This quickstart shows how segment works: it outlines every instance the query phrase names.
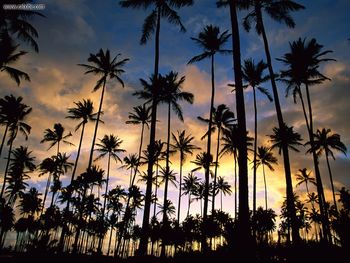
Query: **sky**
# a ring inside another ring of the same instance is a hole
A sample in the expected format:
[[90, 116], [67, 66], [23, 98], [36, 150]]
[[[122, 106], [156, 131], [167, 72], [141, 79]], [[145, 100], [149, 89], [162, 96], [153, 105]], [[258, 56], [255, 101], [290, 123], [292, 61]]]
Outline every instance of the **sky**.
[[[120, 59], [129, 58], [122, 78], [125, 84], [124, 88], [115, 81], [108, 82], [103, 108], [103, 118], [104, 124], [100, 125], [97, 138], [101, 138], [106, 134], [115, 134], [123, 140], [122, 147], [128, 152], [119, 157], [138, 151], [141, 130], [139, 126], [125, 124], [132, 107], [143, 104], [132, 93], [141, 89], [139, 78], [148, 79], [153, 72], [154, 60], [154, 38], [145, 45], [139, 45], [143, 21], [151, 10], [137, 10], [121, 8], [116, 0], [93, 1], [85, 0], [41, 0], [36, 2], [45, 4], [44, 17], [35, 18], [32, 23], [39, 32], [38, 42], [40, 51], [36, 53], [23, 43], [19, 48], [30, 52], [17, 63], [16, 67], [28, 73], [32, 82], [23, 81], [19, 87], [4, 73], [0, 71], [0, 97], [10, 94], [23, 97], [25, 103], [34, 109], [27, 121], [33, 128], [27, 142], [19, 135], [14, 146], [28, 145], [38, 164], [45, 158], [55, 154], [56, 148], [48, 149], [48, 144], [41, 144], [45, 128], [53, 128], [54, 123], [61, 122], [67, 132], [71, 131], [73, 135], [70, 140], [77, 146], [62, 145], [61, 151], [70, 154], [73, 162], [76, 155], [80, 132], [75, 132], [76, 122], [65, 118], [69, 107], [73, 107], [75, 102], [90, 98], [97, 110], [101, 91], [91, 92], [98, 78], [84, 74], [84, 69], [77, 63], [86, 63], [90, 53], [96, 54], [100, 48], [110, 50], [112, 55], [121, 54]], [[345, 145], [350, 149], [350, 124], [348, 115], [350, 111], [350, 40], [348, 11], [350, 2], [346, 0], [329, 0], [307, 1], [297, 1], [307, 9], [292, 14], [297, 25], [293, 30], [264, 17], [275, 73], [284, 68], [277, 59], [289, 50], [289, 42], [302, 38], [314, 38], [328, 50], [334, 51], [328, 56], [336, 60], [322, 65], [319, 70], [332, 80], [311, 88], [311, 94], [315, 128], [329, 128], [340, 135]], [[194, 93], [195, 101], [193, 105], [182, 104], [184, 115], [184, 123], [172, 115], [172, 132], [184, 130], [195, 137], [194, 144], [205, 149], [205, 142], [200, 139], [205, 132], [206, 126], [197, 120], [197, 116], [208, 117], [210, 101], [210, 64], [208, 60], [187, 66], [190, 58], [201, 53], [201, 49], [191, 40], [207, 25], [212, 24], [220, 27], [221, 31], [230, 30], [229, 12], [225, 9], [217, 9], [213, 0], [197, 0], [193, 6], [178, 10], [187, 32], [181, 33], [175, 26], [162, 19], [160, 42], [160, 73], [165, 74], [172, 70], [186, 77], [183, 90]], [[228, 84], [233, 83], [232, 57], [217, 55], [215, 67], [216, 83], [215, 105], [226, 104], [235, 112], [235, 97]], [[274, 171], [266, 170], [269, 206], [278, 213], [285, 194], [285, 183], [281, 156], [274, 152], [279, 161]], [[274, 104], [258, 94], [258, 145], [270, 145], [267, 136], [277, 124]], [[278, 83], [279, 92], [284, 118], [307, 141], [306, 127], [300, 103], [294, 104], [293, 99], [285, 96], [285, 85]], [[265, 58], [262, 41], [253, 30], [249, 34], [240, 27], [242, 59], [252, 58], [256, 61]], [[331, 160], [335, 189], [350, 188], [350, 161], [348, 156], [336, 153], [336, 160]], [[307, 147], [300, 147], [300, 153], [291, 152], [291, 168], [293, 176], [302, 167], [312, 170], [312, 159], [306, 153]], [[94, 126], [90, 123], [85, 134], [78, 172], [84, 171], [87, 164]], [[128, 184], [129, 172], [121, 168], [121, 163], [111, 165], [111, 187]], [[220, 160], [218, 175], [222, 176], [233, 186], [233, 156], [226, 156]], [[251, 88], [245, 91], [245, 104], [248, 130], [253, 133], [253, 101]], [[158, 112], [157, 139], [166, 140], [166, 107], [161, 105]], [[330, 183], [324, 156], [320, 160], [320, 167], [327, 200], [331, 201]], [[261, 168], [259, 168], [257, 186], [258, 205], [264, 206], [264, 188]], [[43, 190], [47, 177], [38, 177], [34, 172], [29, 184]], [[231, 214], [234, 210], [234, 196], [224, 196], [223, 209]], [[191, 163], [198, 151], [188, 157], [184, 168], [184, 176], [196, 166]], [[171, 159], [173, 169], [178, 173], [179, 155], [173, 155]], [[177, 206], [177, 190], [171, 186], [169, 197]], [[252, 190], [252, 169], [249, 169], [249, 193], [251, 202]], [[199, 213], [199, 202], [192, 202], [191, 213]], [[294, 190], [305, 199], [305, 188], [301, 185]], [[187, 197], [183, 197], [182, 218], [186, 215]], [[2, 159], [0, 163], [0, 173], [2, 177], [6, 160]], [[103, 159], [97, 162], [101, 167], [106, 168], [107, 160]], [[64, 185], [68, 182], [69, 174], [63, 178]], [[239, 15], [240, 21], [246, 13], [242, 11]], [[148, 130], [144, 141], [149, 142]], [[271, 91], [270, 83], [263, 85]], [[202, 172], [197, 172], [198, 177], [203, 178]], [[293, 177], [294, 187], [297, 180]], [[214, 140], [213, 149], [217, 146]], [[230, 41], [226, 47], [230, 48]], [[4, 132], [1, 127], [0, 134]]]

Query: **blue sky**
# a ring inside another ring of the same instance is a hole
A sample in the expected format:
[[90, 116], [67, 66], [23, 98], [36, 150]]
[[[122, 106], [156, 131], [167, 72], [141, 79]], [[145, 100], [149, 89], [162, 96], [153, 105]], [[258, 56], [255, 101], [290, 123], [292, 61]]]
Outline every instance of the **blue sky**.
[[[0, 72], [0, 95], [13, 94], [24, 97], [24, 102], [33, 107], [33, 112], [28, 121], [33, 128], [28, 142], [18, 137], [17, 144], [29, 145], [37, 159], [37, 163], [55, 153], [54, 149], [47, 151], [47, 146], [39, 143], [46, 128], [52, 128], [55, 122], [61, 122], [68, 131], [74, 131], [75, 122], [65, 119], [68, 107], [72, 107], [74, 101], [91, 98], [97, 108], [100, 92], [91, 93], [96, 78], [82, 74], [84, 70], [76, 65], [79, 63], [85, 63], [90, 53], [95, 53], [101, 48], [110, 49], [112, 54], [122, 53], [122, 58], [131, 58], [125, 68], [126, 73], [122, 77], [126, 85], [123, 90], [118, 83], [112, 82], [108, 83], [106, 98], [103, 108], [105, 112], [104, 118], [105, 124], [100, 127], [98, 138], [106, 134], [115, 133], [124, 140], [123, 147], [130, 153], [136, 153], [139, 141], [139, 127], [131, 127], [125, 124], [129, 112], [142, 102], [130, 95], [136, 90], [140, 89], [139, 78], [148, 78], [153, 70], [154, 42], [152, 38], [147, 45], [139, 45], [143, 20], [151, 10], [122, 9], [115, 0], [94, 1], [82, 0], [66, 0], [36, 1], [45, 4], [46, 8], [43, 12], [47, 18], [36, 18], [33, 23], [40, 33], [38, 41], [40, 49], [38, 54], [31, 52], [16, 65], [31, 75], [32, 82], [23, 82], [19, 88], [4, 74]], [[320, 0], [318, 1], [297, 1], [307, 8], [294, 14], [296, 28], [290, 29], [266, 18], [266, 25], [275, 71], [282, 69], [282, 64], [274, 59], [289, 51], [288, 43], [299, 38], [315, 39], [327, 49], [334, 50], [329, 56], [337, 60], [319, 67], [321, 71], [333, 80], [312, 88], [312, 95], [315, 119], [315, 128], [330, 128], [335, 132], [340, 134], [343, 142], [350, 148], [350, 124], [349, 120], [350, 76], [350, 22], [348, 16], [350, 2], [346, 0]], [[195, 94], [195, 105], [182, 105], [186, 122], [182, 123], [174, 118], [173, 131], [185, 129], [196, 137], [195, 143], [203, 147], [206, 142], [199, 140], [205, 130], [205, 126], [197, 121], [196, 116], [207, 116], [209, 109], [210, 72], [209, 61], [204, 61], [190, 66], [186, 65], [189, 59], [202, 52], [189, 37], [196, 37], [205, 25], [211, 24], [219, 26], [223, 30], [230, 29], [228, 10], [216, 8], [214, 0], [197, 0], [193, 6], [178, 11], [187, 30], [187, 33], [179, 33], [178, 29], [163, 20], [161, 30], [160, 70], [164, 75], [172, 69], [186, 76], [185, 90]], [[232, 57], [218, 56], [216, 62], [216, 104], [225, 103], [235, 112], [234, 95], [226, 85], [233, 82]], [[286, 121], [307, 139], [305, 126], [299, 103], [294, 105], [292, 98], [285, 98], [285, 87], [279, 83], [280, 98]], [[259, 144], [268, 144], [267, 135], [277, 123], [273, 105], [259, 95]], [[284, 185], [283, 167], [279, 165], [274, 172], [268, 172], [269, 205], [278, 211], [285, 192]], [[265, 58], [262, 42], [255, 32], [245, 33], [241, 27], [242, 60], [251, 57], [257, 61]], [[337, 160], [331, 161], [336, 188], [343, 186], [350, 188], [350, 180], [348, 176], [350, 165], [348, 157], [336, 154]], [[305, 167], [312, 171], [312, 162], [309, 156], [304, 155], [306, 148], [301, 148], [299, 153], [292, 153], [292, 172]], [[118, 163], [112, 169], [112, 185], [127, 183], [128, 172], [121, 170]], [[232, 158], [225, 157], [219, 169], [219, 175], [224, 176], [232, 185]], [[248, 129], [252, 132], [253, 122], [252, 94], [249, 88], [245, 93]], [[78, 170], [83, 172], [92, 136], [92, 125], [90, 125], [83, 145], [82, 162]], [[160, 106], [157, 138], [165, 140], [165, 108]], [[329, 197], [329, 180], [324, 158], [320, 159], [323, 180]], [[261, 173], [259, 169], [258, 191], [259, 205], [263, 205], [263, 187]], [[233, 196], [224, 198], [224, 210], [233, 212]], [[44, 187], [46, 178], [38, 178], [33, 175], [32, 184], [40, 188]], [[63, 150], [75, 156], [77, 148], [66, 146]], [[190, 162], [194, 157], [189, 157], [185, 167], [186, 173], [194, 167]], [[171, 188], [170, 198], [176, 202], [176, 189]], [[79, 131], [73, 135], [72, 141], [78, 145]], [[172, 160], [176, 171], [178, 166], [178, 156], [174, 156]], [[193, 211], [198, 212], [199, 204], [194, 202]], [[304, 187], [295, 189], [303, 196]], [[22, 45], [22, 49], [28, 50], [28, 46]], [[100, 161], [100, 165], [104, 167], [106, 162]], [[2, 169], [5, 161], [0, 162]], [[245, 15], [242, 11], [240, 18]], [[269, 83], [266, 88], [270, 89]]]

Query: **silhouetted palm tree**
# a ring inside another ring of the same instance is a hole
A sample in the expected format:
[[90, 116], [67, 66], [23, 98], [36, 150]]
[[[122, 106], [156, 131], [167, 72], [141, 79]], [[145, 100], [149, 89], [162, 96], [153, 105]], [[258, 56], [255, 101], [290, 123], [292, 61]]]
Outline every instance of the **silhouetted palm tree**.
[[179, 183], [179, 187], [178, 208], [177, 221], [179, 224], [180, 220], [181, 207], [182, 185], [182, 171], [184, 163], [186, 159], [187, 154], [188, 154], [192, 155], [194, 150], [196, 150], [200, 149], [200, 148], [190, 143], [194, 140], [194, 137], [190, 135], [186, 136], [186, 133], [184, 129], [182, 132], [177, 131], [177, 136], [175, 136], [172, 132], [172, 137], [174, 142], [171, 146], [173, 151], [178, 151], [180, 156], [180, 162]]
[[26, 141], [31, 130], [31, 126], [30, 126], [24, 121], [32, 110], [32, 108], [27, 105], [22, 103], [22, 97], [15, 98], [15, 97], [11, 95], [9, 96], [5, 96], [6, 103], [8, 103], [6, 113], [6, 124], [9, 134], [9, 138], [7, 143], [9, 147], [6, 165], [4, 175], [4, 179], [1, 191], [0, 200], [3, 196], [3, 195], [7, 178], [7, 174], [10, 162], [12, 150], [13, 143], [19, 131], [24, 135]]
[[24, 51], [18, 51], [17, 53], [17, 49], [19, 46], [18, 44], [17, 46], [7, 33], [0, 32], [0, 51], [1, 49], [0, 58], [0, 72], [4, 72], [8, 74], [10, 78], [14, 80], [18, 86], [19, 86], [22, 79], [24, 79], [30, 82], [30, 78], [28, 74], [16, 68], [12, 67], [12, 63], [13, 64], [18, 61], [21, 57], [28, 53]]
[[258, 145], [257, 138], [258, 131], [257, 122], [257, 113], [256, 92], [256, 88], [264, 95], [268, 98], [270, 102], [273, 100], [270, 94], [266, 88], [259, 86], [271, 78], [267, 75], [263, 75], [268, 66], [261, 59], [256, 65], [253, 59], [246, 59], [244, 63], [242, 70], [243, 70], [243, 80], [248, 84], [246, 85], [252, 87], [253, 92], [254, 114], [254, 147], [253, 170], [253, 215], [255, 214], [256, 208], [256, 171], [257, 149]]
[[[210, 156], [211, 154], [211, 137], [212, 121], [214, 109], [215, 93], [215, 56], [217, 53], [222, 54], [228, 54], [232, 51], [223, 48], [227, 42], [230, 36], [227, 30], [221, 33], [219, 27], [208, 25], [199, 33], [197, 38], [190, 38], [193, 40], [203, 49], [203, 53], [192, 58], [188, 63], [192, 63], [200, 61], [207, 58], [211, 58], [211, 98], [209, 116], [208, 128], [207, 151], [207, 155]], [[203, 220], [207, 220], [207, 215], [209, 196], [209, 169], [205, 171], [205, 190], [204, 203]], [[209, 168], [209, 164], [208, 164], [206, 168]]]
[[336, 150], [346, 155], [347, 149], [347, 148], [344, 143], [340, 141], [340, 135], [335, 133], [332, 133], [331, 129], [326, 129], [324, 128], [321, 130], [318, 129], [314, 135], [314, 143], [308, 151], [308, 153], [315, 152], [318, 158], [324, 153], [325, 153], [326, 157], [327, 165], [330, 178], [333, 196], [333, 201], [337, 212], [338, 212], [337, 203], [336, 203], [334, 187], [333, 180], [333, 178], [329, 161], [329, 156], [331, 156], [335, 161], [335, 158], [332, 149]]
[[231, 195], [232, 191], [231, 189], [231, 185], [226, 181], [225, 180], [223, 177], [219, 176], [216, 188], [220, 193], [220, 201], [221, 205], [220, 207], [220, 211], [222, 211], [223, 194], [224, 195]]
[[[262, 36], [264, 44], [266, 59], [270, 76], [276, 111], [279, 128], [283, 131], [284, 120], [283, 119], [281, 107], [278, 95], [278, 91], [275, 79], [275, 75], [274, 73], [267, 35], [265, 29], [263, 16], [263, 12], [265, 12], [275, 21], [286, 24], [289, 28], [294, 28], [295, 23], [290, 14], [291, 11], [297, 11], [305, 8], [301, 5], [293, 1], [287, 0], [282, 1], [278, 0], [253, 0], [251, 1], [245, 1], [243, 8], [247, 8], [251, 10], [248, 15], [244, 18], [243, 25], [246, 30], [249, 31], [253, 25], [257, 33]], [[300, 239], [298, 228], [296, 224], [296, 218], [292, 201], [293, 188], [288, 149], [287, 143], [283, 143], [283, 156], [286, 180], [286, 186], [287, 198], [289, 199], [288, 203], [292, 224], [292, 229], [293, 241], [298, 243]]]
[[[213, 125], [210, 132], [215, 132], [215, 131], [217, 127], [218, 132], [217, 141], [216, 158], [215, 163], [214, 178], [213, 183], [213, 188], [216, 189], [216, 184], [218, 165], [220, 146], [220, 138], [222, 129], [224, 129], [230, 126], [234, 125], [235, 120], [234, 115], [234, 113], [224, 104], [220, 104], [216, 109], [214, 106], [212, 120], [212, 125]], [[212, 213], [215, 209], [215, 191], [213, 192], [212, 201]], [[198, 117], [198, 119], [203, 121], [209, 123], [210, 120], [202, 118], [203, 117]], [[208, 135], [208, 131], [205, 135], [205, 136]]]
[[15, 203], [18, 196], [22, 194], [28, 184], [23, 181], [30, 178], [28, 174], [29, 173], [35, 170], [36, 167], [34, 163], [35, 159], [32, 155], [32, 151], [28, 151], [27, 147], [20, 146], [12, 151], [11, 162], [8, 175], [9, 175], [8, 180], [9, 185], [5, 188], [8, 195], [8, 199], [7, 203], [13, 206]]
[[[287, 84], [287, 95], [292, 88], [293, 88], [294, 101], [296, 102], [296, 96], [299, 95], [308, 132], [310, 142], [312, 147], [314, 144], [314, 135], [312, 107], [311, 102], [311, 98], [309, 90], [309, 86], [321, 83], [329, 78], [319, 72], [318, 69], [321, 62], [331, 61], [332, 59], [322, 57], [331, 52], [330, 50], [322, 51], [323, 46], [317, 43], [316, 39], [311, 39], [309, 42], [305, 43], [305, 38], [303, 41], [300, 37], [297, 41], [290, 43], [290, 52], [285, 54], [280, 60], [286, 65], [287, 65], [289, 69], [281, 71], [281, 75], [283, 79]], [[325, 208], [325, 200], [322, 181], [319, 169], [317, 156], [315, 152], [313, 152], [313, 158], [318, 195], [320, 196], [320, 202], [319, 202], [322, 220], [322, 227], [326, 234], [325, 237], [330, 238], [328, 218], [328, 212]], [[307, 115], [304, 101], [301, 89], [301, 84], [304, 84], [306, 93], [308, 111], [309, 115]]]
[[64, 134], [65, 129], [64, 128], [61, 123], [56, 123], [54, 124], [54, 128], [53, 130], [49, 129], [49, 128], [44, 131], [44, 137], [41, 141], [41, 143], [48, 142], [50, 143], [50, 147], [48, 149], [52, 148], [53, 146], [57, 144], [57, 156], [60, 152], [60, 145], [61, 141], [66, 144], [70, 145], [74, 145], [73, 144], [66, 140], [68, 138], [72, 136], [71, 132], [65, 135]]
[[[17, 10], [1, 8], [0, 13], [0, 28], [2, 33], [13, 36], [22, 41], [27, 42], [37, 53], [39, 49], [37, 44], [35, 38], [38, 38], [38, 33], [34, 26], [30, 22], [29, 20], [36, 16], [45, 17], [44, 15], [37, 11], [25, 9], [15, 9]], [[17, 0], [10, 3], [20, 5], [23, 4], [30, 4], [34, 2], [31, 0]], [[1, 1], [1, 6], [10, 2], [5, 1]], [[0, 41], [2, 41], [1, 37]]]
[[[100, 138], [100, 142], [95, 145], [99, 148], [95, 149], [100, 153], [96, 159], [95, 160], [95, 161], [100, 159], [106, 156], [108, 157], [107, 166], [107, 170], [106, 185], [105, 192], [104, 196], [106, 196], [108, 191], [110, 167], [110, 163], [111, 157], [117, 163], [118, 161], [122, 163], [122, 161], [118, 155], [119, 154], [123, 152], [125, 152], [125, 150], [120, 148], [121, 145], [123, 141], [119, 138], [117, 137], [112, 134], [110, 135], [105, 135], [101, 140]], [[105, 197], [102, 209], [102, 217], [104, 221], [106, 203], [107, 199]], [[98, 251], [101, 251], [102, 245], [102, 235], [99, 240]]]
[[185, 176], [183, 181], [184, 181], [181, 185], [182, 190], [184, 191], [183, 194], [184, 195], [188, 195], [188, 204], [187, 217], [189, 216], [191, 201], [192, 203], [191, 195], [194, 195], [198, 187], [200, 181], [198, 177], [192, 172], [191, 172], [186, 176]]
[[[181, 31], [185, 31], [185, 29], [178, 14], [173, 8], [181, 8], [186, 6], [190, 6], [193, 4], [193, 0], [161, 0], [163, 1], [155, 0], [124, 0], [119, 2], [122, 7], [141, 8], [152, 8], [151, 14], [147, 16], [144, 22], [142, 31], [141, 44], [146, 44], [152, 33], [155, 33], [155, 59], [153, 77], [154, 75], [154, 83], [158, 84], [159, 64], [159, 52], [160, 38], [161, 18], [166, 18], [170, 23], [180, 27]], [[148, 163], [148, 167], [147, 171], [149, 179], [146, 186], [145, 205], [144, 215], [142, 225], [142, 230], [139, 253], [142, 255], [146, 253], [148, 240], [147, 233], [148, 233], [150, 212], [152, 189], [152, 179], [154, 162], [152, 160]], [[154, 156], [155, 139], [157, 115], [157, 100], [152, 100], [152, 116], [151, 120], [150, 139], [149, 147], [150, 149], [150, 156]], [[158, 85], [153, 85], [153, 93], [157, 95]]]
[[77, 64], [80, 66], [84, 67], [86, 70], [85, 74], [92, 74], [96, 75], [100, 77], [96, 83], [95, 87], [93, 88], [93, 92], [97, 91], [98, 89], [102, 88], [100, 100], [99, 107], [97, 114], [94, 132], [90, 153], [88, 167], [92, 166], [94, 147], [95, 143], [99, 124], [101, 115], [104, 96], [106, 85], [108, 79], [112, 80], [115, 79], [124, 87], [124, 83], [120, 77], [121, 74], [125, 72], [122, 68], [126, 63], [129, 59], [128, 58], [120, 60], [117, 59], [122, 54], [118, 54], [113, 58], [112, 58], [108, 49], [104, 52], [101, 48], [97, 54], [91, 54], [87, 60], [90, 64]]
[[[305, 183], [307, 194], [308, 197], [310, 197], [310, 194], [308, 184], [310, 183], [316, 186], [316, 182], [315, 178], [311, 177], [311, 172], [312, 171], [308, 172], [307, 168], [303, 168], [298, 170], [299, 173], [296, 174], [296, 180], [299, 182], [295, 185], [298, 186], [304, 183]], [[314, 209], [314, 201], [311, 201], [312, 209]]]
[[274, 157], [272, 151], [270, 150], [272, 149], [265, 146], [262, 146], [258, 147], [257, 157], [256, 168], [258, 168], [261, 164], [263, 169], [263, 173], [265, 192], [265, 210], [267, 210], [267, 188], [265, 172], [265, 166], [266, 166], [272, 171], [274, 171], [273, 164], [277, 164], [278, 162], [276, 157]]
[[135, 171], [139, 164], [139, 159], [140, 159], [138, 155], [136, 154], [129, 154], [129, 156], [125, 156], [123, 160], [124, 164], [120, 167], [123, 168], [127, 168], [125, 169], [130, 170], [129, 187], [131, 187], [133, 179], [133, 174], [137, 172]]
[[130, 112], [128, 118], [130, 119], [125, 123], [130, 124], [141, 124], [140, 147], [139, 145], [139, 147], [138, 158], [137, 163], [134, 168], [134, 174], [130, 179], [130, 187], [133, 185], [136, 175], [138, 171], [138, 167], [140, 163], [141, 153], [142, 153], [143, 139], [144, 130], [145, 124], [149, 129], [149, 124], [151, 120], [151, 108], [146, 106], [146, 103], [141, 106], [133, 107], [134, 112]]

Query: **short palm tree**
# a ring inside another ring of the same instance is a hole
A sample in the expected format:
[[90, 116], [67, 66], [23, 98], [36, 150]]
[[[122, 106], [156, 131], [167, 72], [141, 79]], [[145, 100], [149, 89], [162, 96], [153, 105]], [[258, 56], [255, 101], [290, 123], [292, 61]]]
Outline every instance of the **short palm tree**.
[[[112, 134], [110, 135], [104, 135], [104, 137], [99, 141], [101, 142], [96, 144], [97, 148], [96, 150], [100, 153], [95, 160], [95, 161], [100, 159], [106, 156], [108, 157], [107, 166], [106, 185], [105, 192], [104, 196], [105, 196], [103, 205], [102, 210], [102, 217], [104, 221], [106, 203], [107, 199], [106, 198], [108, 191], [109, 180], [110, 172], [110, 163], [111, 157], [117, 164], [118, 160], [121, 164], [123, 162], [122, 161], [118, 155], [119, 154], [123, 152], [125, 152], [125, 150], [121, 148], [120, 147], [123, 141], [119, 138], [117, 137]], [[98, 250], [100, 251], [102, 247], [102, 239], [103, 237], [102, 234], [99, 240]]]
[[[208, 25], [199, 33], [197, 38], [190, 38], [193, 40], [203, 49], [203, 53], [194, 57], [188, 62], [189, 64], [200, 61], [207, 58], [211, 58], [211, 100], [209, 114], [208, 130], [207, 147], [207, 155], [210, 156], [211, 154], [211, 139], [212, 119], [214, 110], [215, 92], [215, 54], [230, 54], [231, 51], [223, 48], [227, 42], [231, 35], [229, 34], [227, 30], [223, 32], [220, 32], [220, 28], [212, 25]], [[205, 185], [204, 208], [203, 215], [205, 221], [207, 219], [207, 215], [209, 196], [209, 169], [205, 170]], [[207, 168], [209, 168], [209, 164], [208, 163]]]
[[57, 144], [57, 156], [60, 152], [60, 144], [61, 142], [69, 145], [73, 145], [73, 144], [66, 140], [68, 138], [72, 136], [71, 132], [65, 135], [64, 133], [65, 129], [62, 125], [61, 123], [55, 123], [54, 126], [53, 130], [49, 129], [49, 128], [44, 131], [44, 137], [41, 141], [41, 143], [48, 142], [50, 143], [50, 147], [47, 149], [50, 149]]
[[[312, 171], [308, 172], [307, 168], [303, 168], [298, 170], [299, 173], [296, 174], [296, 180], [299, 182], [295, 185], [298, 186], [304, 183], [305, 185], [308, 197], [310, 196], [309, 187], [308, 188], [309, 183], [310, 183], [316, 186], [316, 181], [314, 177], [311, 177], [311, 172]], [[314, 209], [314, 203], [312, 200], [311, 204], [313, 209]]]
[[[155, 59], [153, 75], [155, 79], [154, 83], [158, 83], [159, 68], [160, 38], [161, 18], [167, 19], [170, 23], [180, 27], [180, 31], [185, 31], [185, 29], [178, 14], [174, 9], [174, 8], [178, 9], [184, 7], [193, 5], [193, 0], [161, 0], [163, 1], [155, 0], [123, 0], [119, 2], [122, 7], [139, 9], [140, 8], [152, 8], [151, 14], [147, 16], [144, 22], [142, 31], [141, 44], [146, 44], [150, 38], [152, 33], [155, 33]], [[149, 179], [146, 186], [145, 205], [142, 227], [142, 233], [140, 243], [140, 254], [142, 255], [146, 253], [148, 241], [147, 233], [148, 233], [152, 191], [152, 179], [154, 163], [152, 159], [148, 164], [147, 172]], [[155, 149], [155, 139], [157, 115], [157, 102], [153, 99], [151, 108], [152, 115], [150, 133], [150, 155], [153, 156]], [[153, 88], [154, 93], [157, 94], [157, 84]]]
[[[216, 189], [217, 176], [218, 166], [220, 147], [220, 141], [222, 129], [224, 129], [234, 125], [235, 119], [234, 113], [224, 104], [220, 104], [216, 109], [215, 106], [213, 110], [212, 123], [212, 128], [210, 132], [215, 132], [216, 128], [218, 130], [217, 141], [216, 153], [215, 168], [214, 173], [213, 188]], [[215, 208], [215, 191], [213, 191], [212, 202], [212, 213], [214, 212]], [[209, 120], [201, 117], [198, 117], [198, 119], [203, 121], [209, 124]], [[204, 134], [208, 136], [208, 133]]]
[[16, 45], [12, 39], [5, 33], [1, 32], [3, 33], [0, 33], [0, 48], [1, 52], [0, 57], [0, 72], [4, 72], [8, 74], [10, 78], [14, 80], [19, 87], [21, 80], [25, 80], [30, 81], [30, 78], [28, 74], [16, 68], [12, 67], [12, 63], [13, 64], [18, 61], [21, 57], [28, 53], [24, 51], [17, 51], [19, 45]]
[[263, 170], [263, 174], [265, 191], [265, 210], [269, 209], [268, 208], [267, 201], [267, 188], [265, 172], [265, 166], [266, 166], [272, 171], [274, 171], [273, 164], [277, 164], [278, 163], [277, 158], [273, 156], [273, 154], [271, 150], [271, 148], [265, 146], [262, 146], [258, 147], [257, 157], [256, 168], [257, 168], [261, 165]]
[[192, 155], [194, 150], [199, 150], [200, 148], [190, 143], [194, 140], [194, 137], [190, 135], [186, 136], [186, 132], [185, 130], [181, 131], [181, 132], [177, 131], [177, 136], [172, 133], [173, 142], [174, 142], [171, 146], [172, 150], [175, 151], [179, 152], [180, 160], [179, 184], [179, 188], [178, 207], [178, 213], [177, 218], [178, 224], [180, 221], [181, 206], [182, 188], [182, 171], [184, 163], [185, 163], [187, 154], [188, 154]]
[[124, 88], [124, 83], [120, 77], [120, 75], [125, 72], [122, 68], [126, 63], [129, 59], [128, 58], [120, 60], [118, 60], [120, 55], [122, 54], [118, 54], [112, 59], [109, 49], [105, 51], [101, 48], [97, 54], [91, 54], [87, 60], [90, 64], [77, 64], [81, 66], [86, 69], [85, 74], [91, 74], [96, 75], [100, 77], [96, 83], [95, 87], [93, 89], [93, 93], [101, 88], [102, 88], [100, 100], [99, 107], [97, 114], [94, 132], [90, 154], [89, 158], [88, 167], [92, 166], [94, 148], [97, 135], [98, 127], [100, 120], [101, 114], [106, 85], [109, 78], [111, 80], [116, 79]]
[[344, 143], [340, 141], [340, 135], [335, 133], [332, 133], [331, 129], [326, 129], [324, 128], [321, 130], [318, 129], [314, 135], [315, 140], [314, 141], [314, 145], [307, 151], [310, 153], [314, 151], [319, 158], [323, 153], [325, 153], [327, 164], [329, 174], [331, 183], [333, 198], [334, 205], [336, 209], [337, 212], [338, 210], [335, 195], [332, 172], [329, 161], [329, 156], [331, 156], [335, 161], [335, 157], [333, 152], [332, 149], [340, 152], [346, 155], [347, 149], [347, 148]]
[[125, 156], [123, 159], [124, 163], [121, 167], [121, 168], [125, 168], [128, 170], [130, 170], [129, 186], [130, 188], [133, 184], [133, 176], [134, 172], [136, 175], [137, 171], [136, 170], [139, 165], [140, 158], [139, 157], [137, 154], [129, 154], [129, 156]]
[[253, 215], [255, 214], [256, 208], [256, 172], [257, 150], [258, 144], [257, 140], [258, 128], [257, 111], [256, 88], [262, 94], [268, 98], [270, 102], [273, 101], [272, 97], [267, 89], [260, 85], [267, 81], [271, 78], [267, 75], [263, 75], [268, 66], [262, 59], [256, 65], [253, 59], [246, 59], [242, 68], [243, 74], [243, 80], [247, 83], [247, 87], [250, 86], [253, 91], [254, 117], [254, 147], [253, 170]]
[[[6, 165], [4, 175], [4, 179], [1, 190], [0, 199], [3, 197], [6, 182], [7, 174], [10, 162], [12, 150], [13, 143], [17, 136], [18, 132], [22, 133], [27, 141], [28, 135], [31, 130], [31, 126], [26, 123], [25, 121], [27, 117], [31, 112], [32, 108], [22, 102], [23, 98], [21, 97], [16, 98], [12, 95], [8, 96], [5, 96], [5, 103], [8, 103], [7, 107], [7, 113], [3, 112], [6, 116], [6, 126], [8, 130], [9, 134], [9, 138], [7, 143], [9, 147]], [[3, 109], [1, 107], [1, 112]]]
[[190, 206], [192, 201], [191, 196], [192, 195], [194, 195], [198, 187], [200, 181], [198, 177], [192, 172], [191, 172], [186, 176], [185, 176], [183, 181], [184, 181], [181, 185], [182, 190], [184, 191], [183, 194], [184, 195], [188, 195], [188, 204], [187, 217], [189, 216], [190, 210]]
[[231, 185], [226, 181], [225, 180], [223, 177], [219, 176], [218, 178], [218, 182], [217, 183], [216, 188], [220, 194], [220, 209], [222, 212], [223, 195], [231, 195], [232, 191], [231, 189]]
[[149, 129], [149, 124], [151, 120], [151, 108], [146, 106], [146, 104], [141, 105], [143, 106], [132, 107], [134, 112], [130, 112], [128, 118], [130, 120], [126, 121], [126, 124], [135, 124], [133, 125], [141, 124], [141, 128], [140, 143], [138, 154], [138, 162], [136, 166], [135, 164], [134, 171], [134, 175], [130, 177], [130, 186], [133, 185], [136, 175], [137, 174], [141, 156], [143, 143], [144, 128], [145, 126]]

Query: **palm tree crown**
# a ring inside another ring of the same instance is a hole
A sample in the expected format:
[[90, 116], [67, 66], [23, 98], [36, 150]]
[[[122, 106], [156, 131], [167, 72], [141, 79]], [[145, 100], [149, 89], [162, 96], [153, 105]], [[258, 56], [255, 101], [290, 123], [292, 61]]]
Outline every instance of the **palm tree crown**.
[[68, 108], [68, 114], [67, 118], [75, 120], [81, 120], [81, 122], [76, 126], [75, 130], [77, 131], [81, 126], [85, 124], [89, 121], [95, 121], [96, 119], [97, 113], [93, 113], [94, 109], [93, 106], [93, 102], [89, 99], [85, 100], [84, 98], [83, 101], [73, 102], [77, 106], [73, 108]]

